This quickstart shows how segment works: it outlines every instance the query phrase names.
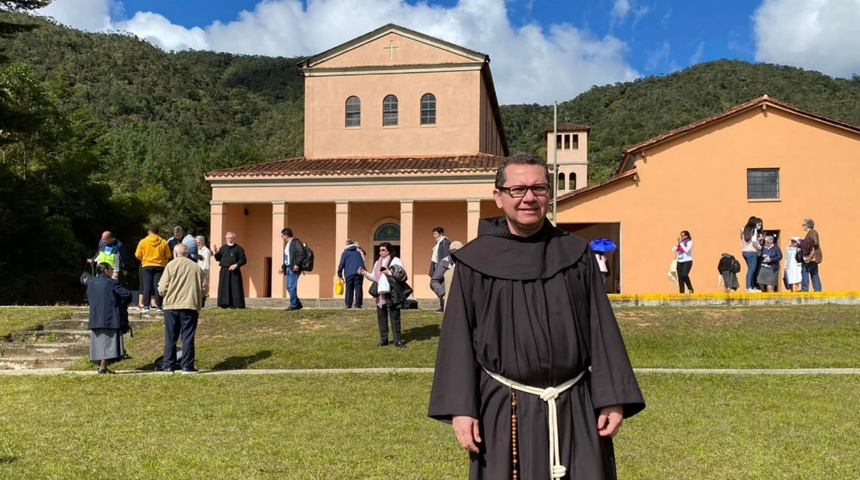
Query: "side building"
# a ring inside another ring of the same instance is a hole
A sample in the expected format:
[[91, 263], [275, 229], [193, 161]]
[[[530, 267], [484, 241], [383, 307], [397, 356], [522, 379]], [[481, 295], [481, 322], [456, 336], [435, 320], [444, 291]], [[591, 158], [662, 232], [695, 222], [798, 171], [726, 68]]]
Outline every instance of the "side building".
[[[716, 267], [721, 254], [726, 251], [742, 261], [739, 232], [750, 216], [762, 217], [765, 231], [773, 235], [784, 254], [790, 237], [805, 235], [801, 225], [804, 218], [814, 218], [824, 254], [820, 270], [824, 291], [857, 291], [860, 256], [843, 253], [839, 241], [860, 237], [860, 216], [855, 205], [860, 204], [860, 183], [854, 175], [860, 151], [860, 127], [809, 112], [765, 95], [721, 113], [658, 136], [626, 149], [616, 175], [603, 182], [561, 195], [558, 199], [558, 225], [586, 238], [609, 237], [620, 247], [608, 256], [610, 276], [607, 280], [608, 291], [624, 293], [678, 293], [677, 285], [667, 280], [668, 265], [674, 256], [671, 250], [681, 230], [689, 230], [694, 240], [692, 282], [697, 293], [722, 292]], [[738, 276], [743, 290], [746, 265]]]

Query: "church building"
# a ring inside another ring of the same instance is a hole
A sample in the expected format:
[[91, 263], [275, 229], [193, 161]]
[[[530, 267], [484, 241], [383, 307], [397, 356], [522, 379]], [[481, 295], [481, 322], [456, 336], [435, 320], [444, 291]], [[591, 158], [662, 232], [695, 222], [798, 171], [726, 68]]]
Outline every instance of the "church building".
[[[435, 226], [442, 226], [448, 239], [465, 242], [477, 236], [478, 219], [500, 215], [492, 197], [492, 185], [499, 160], [509, 153], [491, 73], [489, 56], [396, 25], [390, 24], [310, 58], [299, 64], [305, 82], [304, 157], [212, 171], [205, 176], [212, 187], [211, 216], [211, 243], [221, 246], [225, 233], [232, 230], [249, 257], [244, 272], [246, 297], [285, 297], [284, 277], [278, 273], [284, 255], [280, 230], [287, 226], [315, 252], [315, 270], [300, 277], [297, 294], [302, 298], [333, 298], [336, 267], [348, 237], [368, 251], [367, 266], [371, 268], [379, 242], [387, 241], [395, 245], [395, 254], [402, 259], [417, 298], [433, 298], [428, 275]], [[217, 291], [218, 271], [213, 268], [211, 291]], [[562, 146], [574, 147], [574, 136], [562, 137]]]

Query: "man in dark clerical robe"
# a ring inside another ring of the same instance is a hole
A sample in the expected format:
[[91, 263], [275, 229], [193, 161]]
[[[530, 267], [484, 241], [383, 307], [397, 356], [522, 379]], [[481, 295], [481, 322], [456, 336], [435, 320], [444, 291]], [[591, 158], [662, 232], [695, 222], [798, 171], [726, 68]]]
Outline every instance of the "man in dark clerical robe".
[[228, 232], [225, 237], [227, 243], [217, 250], [214, 256], [220, 266], [217, 305], [221, 308], [245, 308], [243, 280], [240, 268], [247, 263], [244, 249], [235, 242], [236, 235], [232, 232]]
[[595, 256], [585, 240], [554, 227], [545, 219], [552, 192], [549, 173], [543, 160], [531, 154], [516, 154], [500, 161], [493, 197], [506, 216], [480, 221], [478, 237], [452, 255], [457, 265], [444, 315], [429, 408], [429, 417], [451, 423], [460, 446], [470, 453], [470, 479], [616, 479], [613, 439], [623, 421], [646, 407], [605, 291]]

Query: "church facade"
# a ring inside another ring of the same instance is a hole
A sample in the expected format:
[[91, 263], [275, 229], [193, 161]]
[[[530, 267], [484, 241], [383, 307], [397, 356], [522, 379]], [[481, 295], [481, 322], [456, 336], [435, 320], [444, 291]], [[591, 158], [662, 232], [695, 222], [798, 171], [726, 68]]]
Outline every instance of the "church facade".
[[[509, 154], [487, 56], [396, 25], [388, 25], [310, 58], [299, 65], [305, 80], [304, 157], [212, 171], [205, 176], [212, 187], [211, 216], [211, 244], [220, 246], [227, 231], [235, 232], [248, 257], [244, 278], [247, 297], [285, 297], [284, 277], [278, 273], [284, 254], [280, 230], [287, 226], [316, 253], [315, 270], [300, 277], [298, 291], [301, 298], [333, 298], [334, 280], [340, 255], [348, 238], [360, 244], [368, 253], [367, 263], [370, 268], [380, 241], [392, 242], [408, 273], [417, 298], [432, 298], [428, 275], [435, 226], [443, 227], [448, 238], [465, 242], [477, 236], [478, 219], [500, 214], [492, 198], [492, 184], [499, 159]], [[218, 272], [213, 268], [211, 291], [217, 291]]]

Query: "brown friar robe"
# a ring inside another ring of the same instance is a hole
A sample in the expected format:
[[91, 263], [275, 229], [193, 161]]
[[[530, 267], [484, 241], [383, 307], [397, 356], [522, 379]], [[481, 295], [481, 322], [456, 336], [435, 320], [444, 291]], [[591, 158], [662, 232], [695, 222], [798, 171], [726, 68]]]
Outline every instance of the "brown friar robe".
[[[600, 408], [623, 403], [625, 418], [640, 412], [645, 405], [602, 282], [594, 253], [583, 239], [553, 227], [547, 220], [539, 232], [525, 239], [511, 234], [503, 217], [481, 221], [478, 237], [454, 254], [457, 266], [443, 321], [429, 407], [429, 417], [448, 422], [459, 414], [479, 419], [482, 441], [479, 453], [470, 455], [470, 480], [510, 480], [512, 469], [510, 389], [490, 377], [482, 368], [527, 385], [542, 388], [559, 385], [590, 368], [583, 378], [557, 398], [561, 463], [568, 469], [564, 479], [616, 479], [612, 439], [598, 436], [597, 419]], [[519, 478], [523, 480], [549, 480], [548, 404], [536, 396], [517, 391], [517, 414]]]

